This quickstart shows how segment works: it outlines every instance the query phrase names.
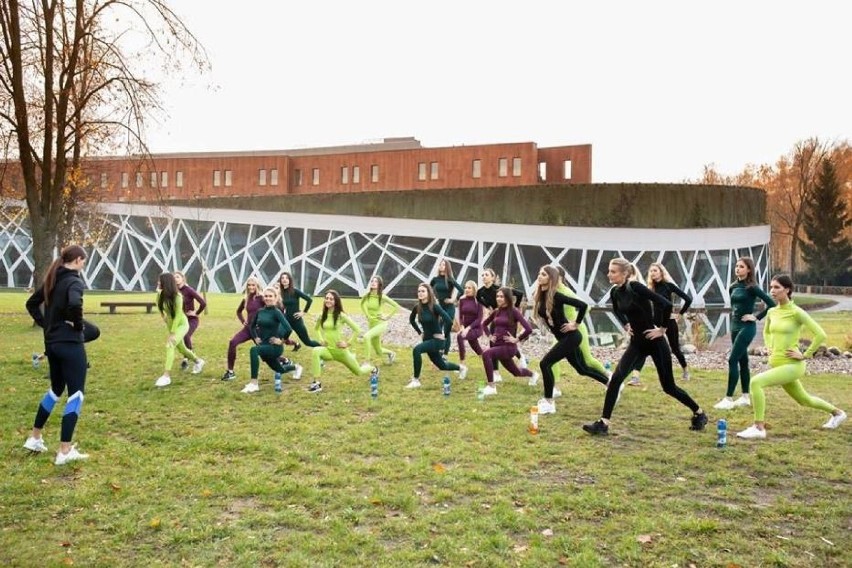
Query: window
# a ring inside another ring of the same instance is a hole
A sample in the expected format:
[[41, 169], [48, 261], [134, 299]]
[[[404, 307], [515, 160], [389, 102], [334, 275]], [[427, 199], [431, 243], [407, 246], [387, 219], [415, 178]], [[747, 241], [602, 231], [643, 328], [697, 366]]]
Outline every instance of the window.
[[476, 159], [472, 161], [472, 178], [481, 178], [481, 160]]
[[538, 165], [538, 170], [539, 180], [543, 182], [547, 180], [547, 163], [545, 162], [540, 162]]
[[275, 186], [279, 185], [278, 184], [278, 170], [276, 169], [270, 169], [269, 173], [270, 175], [270, 185]]
[[213, 173], [213, 187], [217, 187], [221, 186], [221, 171], [219, 170], [214, 170]]
[[224, 172], [225, 176], [224, 178], [225, 180], [224, 186], [228, 187], [232, 186], [232, 171], [230, 170], [225, 170]]
[[418, 180], [421, 181], [425, 181], [426, 179], [426, 164], [425, 162], [422, 162], [418, 163]]
[[439, 179], [438, 178], [439, 172], [439, 167], [438, 162], [431, 162], [430, 165], [430, 179], [435, 180]]
[[499, 177], [507, 177], [508, 173], [508, 158], [499, 158], [498, 167], [498, 173]]
[[348, 184], [349, 182], [349, 168], [348, 166], [345, 166], [341, 167], [341, 183], [344, 184]]
[[122, 172], [121, 177], [121, 187], [124, 188], [128, 188], [129, 184], [129, 174], [126, 172]]
[[521, 158], [514, 156], [512, 164], [512, 173], [513, 177], [521, 177]]
[[265, 169], [260, 169], [258, 173], [259, 173], [258, 180], [258, 185], [263, 186], [267, 185], [267, 177], [266, 175], [267, 173]]
[[160, 174], [160, 186], [164, 188], [168, 187], [168, 172], [164, 171], [163, 170]]
[[374, 164], [375, 165], [371, 165], [371, 182], [376, 184], [379, 180], [379, 166]]
[[295, 169], [293, 172], [293, 185], [296, 186], [301, 186], [303, 183], [303, 179], [302, 170], [300, 169]]
[[572, 178], [572, 164], [571, 160], [565, 160], [563, 164], [564, 175], [564, 179], [569, 180]]
[[157, 172], [150, 172], [149, 177], [149, 183], [150, 187], [157, 187], [157, 184], [158, 176]]
[[353, 166], [352, 171], [352, 183], [360, 183], [360, 167], [358, 166]]
[[176, 187], [182, 188], [184, 184], [183, 179], [183, 172], [181, 171], [176, 171], [175, 181]]
[[315, 185], [319, 185], [320, 179], [320, 172], [319, 168], [313, 168], [312, 171], [312, 185], [317, 186]]
[[135, 185], [138, 189], [139, 188], [143, 187], [143, 175], [141, 172], [137, 172], [136, 175]]
[[101, 173], [100, 176], [100, 187], [104, 189], [106, 189], [108, 185], [108, 177], [106, 173]]

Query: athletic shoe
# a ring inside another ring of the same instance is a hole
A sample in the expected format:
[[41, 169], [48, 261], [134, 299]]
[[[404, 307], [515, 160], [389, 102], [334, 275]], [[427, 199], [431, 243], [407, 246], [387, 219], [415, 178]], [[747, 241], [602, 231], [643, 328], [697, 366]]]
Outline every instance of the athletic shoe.
[[707, 425], [708, 419], [706, 413], [702, 412], [703, 413], [694, 414], [691, 419], [691, 424], [690, 429], [694, 431], [700, 431], [704, 430], [706, 423]]
[[493, 376], [493, 381], [494, 383], [498, 383], [503, 381], [502, 377], [498, 371], [494, 371]]
[[292, 361], [288, 358], [283, 356], [279, 358], [279, 362], [284, 366], [293, 364], [292, 363]]
[[241, 393], [255, 393], [259, 391], [259, 385], [258, 383], [250, 382], [241, 390]]
[[393, 364], [395, 360], [397, 354], [393, 351], [389, 351], [387, 354], [388, 360], [388, 364]]
[[690, 379], [690, 374], [688, 370], [689, 369], [684, 368], [682, 374], [681, 380], [684, 381], [689, 381]]
[[205, 364], [205, 360], [198, 358], [200, 359], [197, 359], [193, 366], [192, 373], [193, 374], [200, 374], [202, 371]]
[[79, 460], [83, 460], [88, 459], [89, 455], [87, 454], [83, 454], [78, 452], [75, 446], [72, 446], [69, 452], [65, 454], [58, 452], [55, 459], [55, 465], [63, 465], [69, 462]]
[[766, 430], [758, 429], [754, 424], [745, 430], [739, 432], [735, 435], [739, 438], [746, 439], [766, 439]]
[[235, 379], [236, 377], [235, 373], [231, 370], [226, 370], [221, 379], [223, 381], [231, 381]]
[[314, 380], [309, 387], [309, 392], [314, 393], [318, 393], [322, 391], [322, 386], [320, 382], [315, 381]]
[[608, 425], [601, 420], [598, 420], [590, 424], [586, 424], [582, 426], [583, 430], [592, 435], [608, 435]]
[[555, 402], [549, 402], [544, 398], [539, 400], [537, 404], [539, 415], [552, 414], [556, 414], [556, 409]]
[[553, 398], [558, 398], [562, 396], [562, 394], [561, 390], [555, 387], [554, 386], [553, 393]]
[[534, 372], [532, 376], [529, 378], [528, 382], [528, 386], [534, 387], [537, 385], [539, 378], [539, 373], [535, 372]]
[[847, 414], [842, 410], [839, 415], [832, 415], [826, 423], [821, 427], [827, 429], [835, 429], [839, 427], [847, 418]]
[[296, 342], [295, 345], [293, 345], [292, 351], [295, 352], [300, 350], [302, 346], [302, 344], [298, 342]]
[[42, 438], [35, 438], [31, 436], [27, 438], [23, 447], [28, 450], [32, 452], [39, 453], [47, 451], [48, 449], [44, 442]]
[[630, 379], [625, 383], [630, 386], [634, 386], [638, 387], [641, 386], [641, 382], [639, 374], [634, 373]]
[[405, 388], [408, 389], [412, 389], [419, 388], [421, 387], [421, 383], [419, 379], [413, 378], [412, 378]]
[[735, 406], [734, 400], [730, 397], [725, 397], [715, 404], [713, 408], [720, 410], [732, 410]]
[[466, 378], [468, 372], [468, 368], [465, 364], [460, 364], [459, 367], [460, 367], [458, 373], [458, 378], [462, 380]]
[[483, 395], [485, 396], [489, 396], [496, 395], [497, 391], [496, 386], [490, 385], [486, 385], [483, 390]]
[[519, 359], [519, 368], [524, 369], [528, 368], [528, 362], [527, 358], [523, 355], [521, 355]]
[[183, 359], [180, 365], [180, 369], [183, 371], [185, 371], [187, 370], [189, 366], [189, 362], [188, 359]]
[[32, 353], [32, 366], [34, 369], [38, 369], [40, 367], [41, 357], [39, 353]]
[[292, 376], [294, 380], [300, 380], [302, 376], [303, 372], [303, 366], [296, 364], [295, 369]]
[[162, 375], [156, 380], [155, 385], [157, 387], [163, 387], [167, 386], [171, 384], [171, 381], [170, 376], [164, 375]]
[[733, 401], [733, 407], [751, 406], [750, 399], [750, 394], [742, 394], [739, 398]]

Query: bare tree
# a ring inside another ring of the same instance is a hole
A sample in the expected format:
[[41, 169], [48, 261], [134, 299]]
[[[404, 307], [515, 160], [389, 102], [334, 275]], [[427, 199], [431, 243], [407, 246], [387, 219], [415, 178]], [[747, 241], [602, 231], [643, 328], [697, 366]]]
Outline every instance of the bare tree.
[[6, 157], [17, 161], [29, 216], [36, 280], [52, 259], [55, 251], [70, 234], [80, 204], [93, 186], [83, 168], [83, 158], [123, 148], [130, 153], [148, 154], [144, 140], [146, 119], [162, 109], [159, 102], [159, 80], [189, 64], [203, 70], [208, 66], [206, 55], [198, 41], [164, 0], [0, 0], [0, 26], [4, 38], [0, 57], [0, 135], [12, 141]]

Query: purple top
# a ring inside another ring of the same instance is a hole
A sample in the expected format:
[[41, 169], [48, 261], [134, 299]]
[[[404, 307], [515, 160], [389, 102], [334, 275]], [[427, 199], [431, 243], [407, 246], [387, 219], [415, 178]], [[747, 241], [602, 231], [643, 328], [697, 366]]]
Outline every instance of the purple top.
[[[264, 307], [264, 302], [262, 296], [259, 294], [253, 294], [248, 299], [248, 303], [244, 297], [236, 311], [237, 318], [244, 324], [251, 321], [257, 312], [259, 310]], [[243, 311], [246, 311], [246, 317], [243, 316]]]
[[489, 315], [481, 325], [487, 329], [489, 325], [493, 322], [493, 326], [491, 335], [495, 338], [494, 343], [496, 345], [506, 344], [505, 337], [508, 335], [515, 336], [517, 332], [517, 323], [523, 327], [524, 331], [521, 335], [517, 337], [519, 341], [525, 340], [532, 332], [532, 327], [517, 308], [512, 308], [510, 318], [510, 310], [498, 308]]
[[[183, 287], [179, 288], [179, 291], [183, 297], [183, 309], [185, 314], [191, 311], [194, 311], [196, 315], [186, 317], [198, 317], [197, 315], [205, 310], [206, 306], [206, 303], [202, 297], [191, 287], [185, 284]], [[196, 300], [199, 303], [197, 310], [195, 304]]]
[[468, 297], [462, 297], [459, 301], [458, 307], [459, 321], [463, 327], [468, 327], [472, 330], [476, 330], [481, 328], [482, 320], [482, 314], [483, 310], [482, 305], [477, 302], [476, 298]]

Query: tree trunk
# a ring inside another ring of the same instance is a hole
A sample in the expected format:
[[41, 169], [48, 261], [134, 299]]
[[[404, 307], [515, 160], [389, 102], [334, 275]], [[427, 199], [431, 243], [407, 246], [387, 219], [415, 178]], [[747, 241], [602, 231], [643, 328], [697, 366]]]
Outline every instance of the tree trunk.
[[49, 228], [47, 223], [31, 220], [32, 242], [32, 248], [34, 267], [32, 287], [37, 288], [42, 282], [45, 272], [52, 262], [54, 257], [54, 252], [56, 248], [55, 233]]

